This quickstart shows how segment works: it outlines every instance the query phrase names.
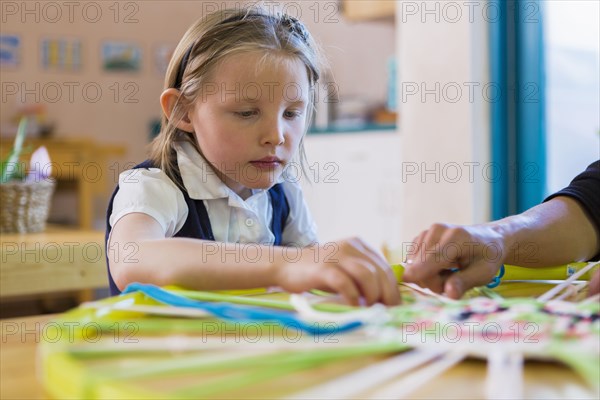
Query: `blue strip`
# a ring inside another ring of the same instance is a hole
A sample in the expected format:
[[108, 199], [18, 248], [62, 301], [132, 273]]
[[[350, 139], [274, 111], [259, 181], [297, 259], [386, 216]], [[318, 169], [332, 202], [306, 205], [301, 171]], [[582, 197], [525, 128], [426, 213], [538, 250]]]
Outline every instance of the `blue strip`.
[[229, 303], [220, 303], [202, 302], [194, 300], [178, 295], [172, 293], [153, 285], [137, 283], [131, 283], [121, 294], [133, 293], [138, 291], [159, 302], [170, 306], [199, 309], [208, 312], [221, 319], [240, 322], [241, 321], [252, 321], [257, 322], [273, 321], [285, 326], [304, 331], [310, 334], [315, 335], [346, 332], [353, 330], [362, 326], [362, 322], [356, 321], [338, 326], [334, 323], [326, 323], [322, 324], [316, 323], [309, 324], [297, 318], [291, 313], [263, 308], [238, 305], [234, 305]]

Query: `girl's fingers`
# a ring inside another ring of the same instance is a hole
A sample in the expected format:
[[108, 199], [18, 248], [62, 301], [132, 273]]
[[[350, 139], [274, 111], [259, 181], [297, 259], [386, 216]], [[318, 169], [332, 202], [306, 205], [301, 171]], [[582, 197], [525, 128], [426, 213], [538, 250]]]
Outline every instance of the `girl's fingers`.
[[371, 262], [374, 263], [376, 267], [376, 271], [380, 287], [381, 288], [379, 301], [387, 305], [396, 305], [400, 303], [400, 293], [398, 287], [398, 283], [394, 274], [391, 268], [385, 259], [378, 255], [374, 250], [369, 247], [365, 250], [367, 254], [371, 256]]
[[355, 259], [347, 262], [342, 263], [339, 267], [344, 270], [349, 277], [353, 280], [368, 305], [372, 305], [380, 299], [381, 295], [381, 291], [377, 269], [369, 263], [359, 259]]
[[396, 305], [400, 304], [400, 293], [398, 288], [398, 284], [394, 275], [390, 267], [388, 267], [384, 270], [379, 269], [379, 273], [381, 289], [381, 302], [386, 305]]
[[378, 289], [379, 295], [373, 301], [367, 300], [370, 305], [376, 302], [381, 302], [387, 305], [397, 305], [400, 301], [400, 294], [398, 288], [398, 284], [391, 268], [383, 256], [381, 255], [365, 242], [357, 238], [355, 245], [358, 251], [358, 256], [361, 257], [368, 266], [372, 266], [372, 270], [376, 279], [375, 285]]
[[322, 276], [325, 284], [330, 290], [339, 294], [351, 305], [355, 306], [359, 306], [360, 293], [352, 278], [342, 269], [335, 267], [330, 267], [324, 272]]

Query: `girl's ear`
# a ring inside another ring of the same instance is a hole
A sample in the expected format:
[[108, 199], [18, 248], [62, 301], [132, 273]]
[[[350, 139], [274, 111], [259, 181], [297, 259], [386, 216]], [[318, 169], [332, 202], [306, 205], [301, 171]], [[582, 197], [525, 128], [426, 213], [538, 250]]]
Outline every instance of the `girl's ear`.
[[[169, 88], [162, 93], [160, 97], [160, 102], [164, 115], [170, 120], [175, 106], [181, 94], [180, 91], [174, 88]], [[176, 127], [181, 130], [187, 132], [193, 133], [194, 131], [193, 125], [190, 120], [187, 111], [181, 120], [176, 123]]]

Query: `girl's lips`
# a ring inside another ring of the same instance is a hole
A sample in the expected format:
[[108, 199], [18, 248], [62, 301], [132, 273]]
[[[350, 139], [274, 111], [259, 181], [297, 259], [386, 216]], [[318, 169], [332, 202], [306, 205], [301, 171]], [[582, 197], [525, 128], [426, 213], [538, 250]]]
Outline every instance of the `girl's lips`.
[[265, 169], [270, 169], [275, 168], [281, 165], [281, 162], [275, 161], [251, 161], [251, 164], [258, 168]]
[[279, 158], [275, 157], [265, 157], [263, 158], [258, 160], [250, 161], [250, 163], [256, 167], [263, 169], [268, 169], [275, 168], [281, 165], [283, 163], [282, 162]]

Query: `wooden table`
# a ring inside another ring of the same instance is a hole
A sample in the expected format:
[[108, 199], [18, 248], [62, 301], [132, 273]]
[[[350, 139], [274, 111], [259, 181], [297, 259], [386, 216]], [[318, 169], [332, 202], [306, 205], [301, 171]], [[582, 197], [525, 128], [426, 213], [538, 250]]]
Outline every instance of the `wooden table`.
[[[2, 336], [0, 358], [0, 399], [40, 399], [47, 398], [43, 388], [36, 378], [36, 344], [40, 341], [44, 331], [44, 327], [54, 316], [46, 315], [0, 321]], [[576, 374], [561, 365], [552, 363], [528, 362], [525, 366], [525, 398], [562, 399], [591, 399], [595, 397]], [[422, 399], [481, 399], [484, 392], [485, 372], [485, 362], [470, 360], [452, 368], [418, 391], [412, 394], [409, 398]], [[340, 374], [365, 367], [370, 362], [376, 361], [371, 357], [330, 367], [299, 372], [294, 380], [272, 381], [267, 384], [274, 387], [284, 385], [297, 386], [303, 383], [312, 383], [330, 379]], [[252, 398], [266, 398], [259, 392], [242, 394], [242, 396]]]
[[[50, 293], [70, 291], [85, 291], [87, 297], [90, 289], [106, 287], [108, 285], [106, 267], [104, 244], [104, 231], [86, 230], [57, 226], [49, 226], [45, 232], [28, 234], [2, 234], [0, 238], [0, 300], [23, 296], [37, 296]], [[80, 300], [89, 300], [88, 297]]]
[[1, 331], [0, 372], [0, 399], [46, 399], [43, 388], [36, 378], [35, 371], [35, 359], [36, 347], [40, 340], [40, 336], [44, 325], [55, 316], [46, 315], [12, 319], [0, 320]]

